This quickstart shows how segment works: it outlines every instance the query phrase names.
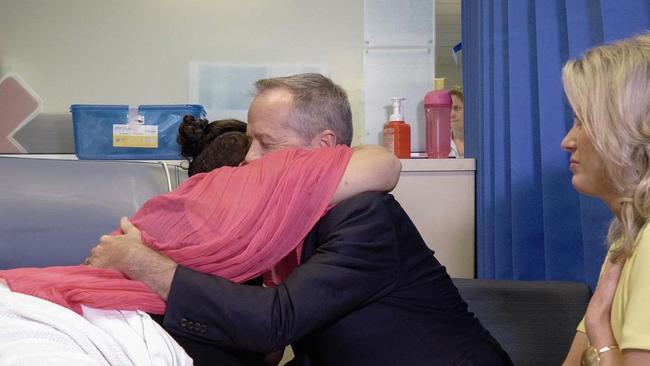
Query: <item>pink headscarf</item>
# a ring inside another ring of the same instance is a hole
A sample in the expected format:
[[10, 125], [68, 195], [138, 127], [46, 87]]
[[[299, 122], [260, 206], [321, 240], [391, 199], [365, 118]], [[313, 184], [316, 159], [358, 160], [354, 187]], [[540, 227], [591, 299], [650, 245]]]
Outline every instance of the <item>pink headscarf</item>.
[[[298, 258], [306, 235], [327, 210], [352, 153], [350, 148], [343, 146], [310, 150], [303, 149], [285, 149], [268, 154], [263, 158], [241, 167], [226, 167], [193, 176], [170, 193], [157, 196], [147, 201], [131, 220], [141, 231], [143, 242], [181, 265], [200, 271], [223, 277], [239, 283], [265, 273], [284, 258]], [[47, 299], [81, 313], [81, 304], [99, 309], [140, 310], [156, 314], [164, 314], [165, 302], [141, 282], [128, 279], [116, 271], [79, 265], [41, 268], [23, 268], [0, 271], [0, 278], [6, 279], [11, 290]]]

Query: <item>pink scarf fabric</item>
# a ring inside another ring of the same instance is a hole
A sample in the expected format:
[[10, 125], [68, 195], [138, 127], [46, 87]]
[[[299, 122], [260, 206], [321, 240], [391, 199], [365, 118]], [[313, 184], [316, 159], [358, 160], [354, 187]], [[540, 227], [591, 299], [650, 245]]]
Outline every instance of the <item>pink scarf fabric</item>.
[[[274, 152], [245, 166], [236, 168], [226, 167], [191, 177], [171, 193], [157, 196], [147, 201], [131, 220], [142, 232], [143, 242], [182, 265], [200, 271], [223, 277], [238, 283], [259, 276], [284, 259], [297, 257], [306, 234], [325, 213], [353, 151], [345, 146], [310, 151], [305, 149], [286, 149]], [[162, 315], [166, 309], [163, 300], [142, 283], [127, 278], [115, 271], [79, 265], [41, 268], [23, 268], [0, 271], [0, 278], [6, 279], [11, 290], [40, 297], [81, 312], [81, 304], [102, 309], [139, 310]]]

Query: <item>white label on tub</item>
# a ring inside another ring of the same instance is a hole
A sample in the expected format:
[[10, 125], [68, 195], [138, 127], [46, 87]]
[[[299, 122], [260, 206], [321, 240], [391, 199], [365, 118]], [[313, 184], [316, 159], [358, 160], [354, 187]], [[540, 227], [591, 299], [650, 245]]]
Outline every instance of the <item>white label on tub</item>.
[[113, 124], [113, 147], [128, 147], [151, 148], [158, 148], [158, 126], [156, 125], [119, 124]]

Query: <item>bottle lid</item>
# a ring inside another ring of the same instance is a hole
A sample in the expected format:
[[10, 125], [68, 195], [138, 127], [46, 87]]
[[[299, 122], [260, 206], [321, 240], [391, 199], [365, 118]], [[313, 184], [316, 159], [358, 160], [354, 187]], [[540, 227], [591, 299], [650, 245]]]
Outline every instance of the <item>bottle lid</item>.
[[435, 85], [434, 89], [437, 90], [441, 90], [445, 88], [445, 78], [435, 78], [434, 85]]
[[404, 121], [404, 118], [401, 112], [401, 101], [406, 99], [403, 97], [393, 97], [391, 98], [392, 102], [392, 106], [393, 110], [391, 115], [390, 116], [389, 121]]

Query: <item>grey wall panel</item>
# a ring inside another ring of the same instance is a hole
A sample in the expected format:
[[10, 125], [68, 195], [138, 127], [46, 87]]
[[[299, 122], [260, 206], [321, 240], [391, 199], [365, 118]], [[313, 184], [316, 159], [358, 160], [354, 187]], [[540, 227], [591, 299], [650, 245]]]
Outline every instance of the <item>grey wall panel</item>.
[[17, 131], [14, 137], [29, 153], [61, 154], [74, 153], [74, 145], [72, 121], [70, 114], [40, 114], [27, 124]]
[[153, 163], [114, 161], [85, 161], [0, 157], [0, 169], [2, 176], [0, 180], [0, 269], [29, 266], [81, 264], [101, 235], [109, 233], [117, 228], [120, 216], [130, 216], [148, 199], [156, 194], [167, 192], [167, 181], [162, 164]]

